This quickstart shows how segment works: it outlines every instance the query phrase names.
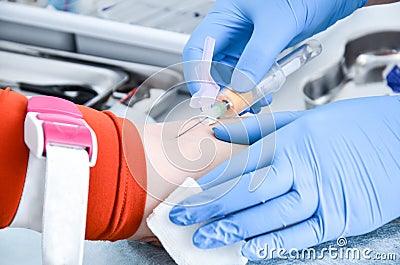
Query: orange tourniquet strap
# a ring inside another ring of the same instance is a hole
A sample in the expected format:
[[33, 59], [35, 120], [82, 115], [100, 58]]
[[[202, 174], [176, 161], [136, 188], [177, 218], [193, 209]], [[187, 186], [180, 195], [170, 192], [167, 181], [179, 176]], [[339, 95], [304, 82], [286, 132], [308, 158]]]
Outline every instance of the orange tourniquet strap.
[[[96, 166], [91, 168], [86, 237], [91, 240], [116, 240], [130, 237], [136, 232], [142, 219], [145, 205], [147, 179], [144, 152], [138, 131], [134, 125], [128, 121], [117, 117], [109, 112], [101, 112], [82, 106], [78, 106], [85, 120], [96, 133], [98, 142], [98, 156]], [[0, 185], [0, 228], [7, 227], [12, 221], [17, 210], [23, 188], [28, 160], [28, 150], [23, 141], [23, 124], [26, 113], [27, 100], [25, 96], [6, 90], [0, 90]]]
[[[86, 237], [89, 239], [116, 240], [130, 237], [135, 233], [142, 219], [145, 205], [146, 196], [145, 187], [147, 178], [145, 162], [144, 151], [139, 134], [135, 126], [128, 121], [124, 122], [110, 112], [106, 112], [100, 113], [92, 109], [84, 107], [79, 108], [88, 124], [96, 133], [98, 141], [98, 154], [97, 163], [95, 167], [91, 169], [90, 190], [88, 208], [88, 220]], [[129, 150], [129, 152], [124, 152], [124, 146]], [[126, 153], [130, 156], [126, 158], [124, 153]]]
[[28, 157], [29, 151], [24, 142], [24, 120], [26, 115], [27, 99], [26, 97], [8, 90], [0, 90], [0, 229], [9, 226], [13, 219], [18, 207], [20, 198], [22, 194], [28, 161]]

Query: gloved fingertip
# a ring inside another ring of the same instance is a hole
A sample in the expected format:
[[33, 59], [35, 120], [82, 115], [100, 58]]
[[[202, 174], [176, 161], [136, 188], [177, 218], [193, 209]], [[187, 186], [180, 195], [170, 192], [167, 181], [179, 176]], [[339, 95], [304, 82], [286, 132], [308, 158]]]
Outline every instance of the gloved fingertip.
[[239, 112], [239, 116], [241, 116], [249, 112], [251, 112], [251, 108], [248, 108], [246, 109], [240, 113]]
[[193, 243], [198, 247], [203, 249], [214, 248], [220, 247], [236, 243], [244, 239], [244, 232], [239, 225], [234, 222], [226, 219], [222, 219], [205, 225], [199, 228], [194, 234], [193, 239]]
[[195, 231], [195, 232], [193, 235], [192, 241], [195, 246], [201, 249], [207, 249], [212, 248], [209, 246], [212, 240], [211, 241], [210, 235], [209, 235], [203, 231], [202, 227]]
[[200, 88], [200, 84], [197, 80], [193, 81], [189, 80], [189, 78], [187, 78], [188, 80], [185, 84], [187, 89], [191, 94], [192, 95], [196, 93]]
[[226, 126], [219, 125], [212, 128], [212, 129], [216, 138], [220, 140], [230, 142], [230, 137], [229, 133], [226, 128]]
[[261, 106], [257, 104], [253, 106], [250, 108], [250, 113], [254, 114], [258, 114], [261, 110]]
[[197, 86], [187, 86], [188, 89], [191, 95], [193, 95], [199, 90]]
[[266, 95], [252, 106], [251, 105], [250, 112], [250, 113], [255, 114], [257, 114], [261, 112], [262, 108], [267, 106], [271, 104], [272, 100], [272, 95], [270, 94], [268, 94]]
[[241, 144], [248, 144], [254, 142], [252, 138], [259, 139], [258, 135], [252, 133], [259, 127], [255, 126], [257, 128], [248, 127], [246, 120], [253, 117], [248, 117], [250, 118], [243, 119], [233, 123], [219, 125], [212, 128], [214, 132], [215, 137], [220, 140], [232, 143]]
[[261, 100], [263, 100], [263, 104], [264, 106], [268, 105], [272, 103], [273, 98], [271, 94], [266, 94], [268, 95], [265, 95], [263, 99]]
[[225, 243], [217, 238], [216, 239], [217, 233], [216, 235], [214, 226], [209, 224], [201, 227], [194, 233], [192, 241], [195, 246], [201, 249], [207, 249], [220, 247], [226, 245]]
[[169, 218], [171, 222], [177, 225], [184, 226], [191, 225], [192, 223], [190, 220], [190, 214], [186, 207], [179, 205], [175, 205], [171, 210], [169, 214]]

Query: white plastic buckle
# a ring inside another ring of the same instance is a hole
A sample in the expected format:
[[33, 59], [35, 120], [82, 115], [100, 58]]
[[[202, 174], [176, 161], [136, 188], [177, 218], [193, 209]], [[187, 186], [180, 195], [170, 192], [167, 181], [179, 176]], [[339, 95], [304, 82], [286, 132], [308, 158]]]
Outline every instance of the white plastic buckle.
[[71, 102], [53, 97], [38, 96], [29, 99], [27, 115], [25, 121], [25, 142], [34, 156], [41, 158], [46, 158], [46, 171], [42, 226], [42, 241], [43, 264], [48, 265], [77, 265], [83, 263], [83, 250], [86, 227], [86, 222], [90, 169], [95, 165], [97, 157], [97, 139], [95, 133], [83, 119], [79, 109]]
[[[46, 157], [45, 149], [46, 145], [45, 140], [46, 133], [43, 128], [44, 121], [37, 118], [40, 113], [34, 112], [29, 112], [26, 117], [24, 126], [25, 130], [25, 142], [32, 153], [37, 157]], [[83, 124], [86, 131], [87, 129], [90, 133], [92, 141], [92, 148], [91, 155], [89, 155], [90, 167], [92, 167], [96, 164], [97, 156], [97, 140], [96, 136], [94, 132], [88, 124], [82, 119], [81, 121]], [[80, 126], [68, 124], [69, 123], [51, 122], [56, 125], [61, 132], [65, 129], [83, 130]], [[77, 145], [71, 142], [70, 143], [60, 142], [51, 142], [51, 144], [56, 145], [73, 148], [81, 148], [88, 149], [88, 145]]]
[[[25, 142], [32, 153], [37, 157], [44, 157], [47, 143], [74, 148], [83, 148], [88, 151], [90, 160], [90, 168], [96, 164], [98, 148], [96, 135], [89, 125], [82, 119], [82, 116], [76, 106], [71, 102], [59, 98], [39, 96], [29, 98], [28, 112], [26, 117], [24, 126], [25, 136]], [[47, 108], [40, 108], [43, 98], [51, 103]], [[33, 100], [33, 106], [30, 105]], [[65, 108], [64, 110], [60, 108]]]

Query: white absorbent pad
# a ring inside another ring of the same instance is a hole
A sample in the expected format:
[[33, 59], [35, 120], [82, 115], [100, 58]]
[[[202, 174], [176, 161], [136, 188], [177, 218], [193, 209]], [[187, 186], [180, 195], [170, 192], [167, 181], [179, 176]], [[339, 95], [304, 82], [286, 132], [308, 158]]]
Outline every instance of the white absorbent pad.
[[201, 192], [202, 190], [195, 180], [191, 178], [187, 178], [182, 185], [172, 192], [166, 200], [153, 210], [153, 212], [147, 219], [148, 226], [151, 230], [158, 238], [166, 250], [178, 265], [241, 265], [247, 263], [247, 259], [241, 255], [241, 248], [244, 243], [244, 241], [232, 245], [211, 249], [200, 249], [195, 246], [192, 241], [193, 233], [201, 226], [205, 223], [196, 224], [188, 226], [179, 226], [171, 222], [169, 218], [169, 212], [175, 204], [190, 196]]

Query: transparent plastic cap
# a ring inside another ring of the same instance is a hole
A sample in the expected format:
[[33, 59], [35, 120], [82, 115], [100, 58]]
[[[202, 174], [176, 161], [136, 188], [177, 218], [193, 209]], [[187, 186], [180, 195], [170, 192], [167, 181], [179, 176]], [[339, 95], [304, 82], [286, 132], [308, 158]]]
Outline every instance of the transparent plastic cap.
[[210, 37], [206, 37], [203, 51], [202, 60], [196, 68], [197, 77], [200, 84], [200, 88], [192, 97], [190, 101], [190, 107], [195, 108], [200, 108], [203, 110], [210, 109], [215, 102], [220, 88], [216, 82], [213, 79], [211, 75], [211, 67], [213, 55], [215, 44], [215, 39]]

